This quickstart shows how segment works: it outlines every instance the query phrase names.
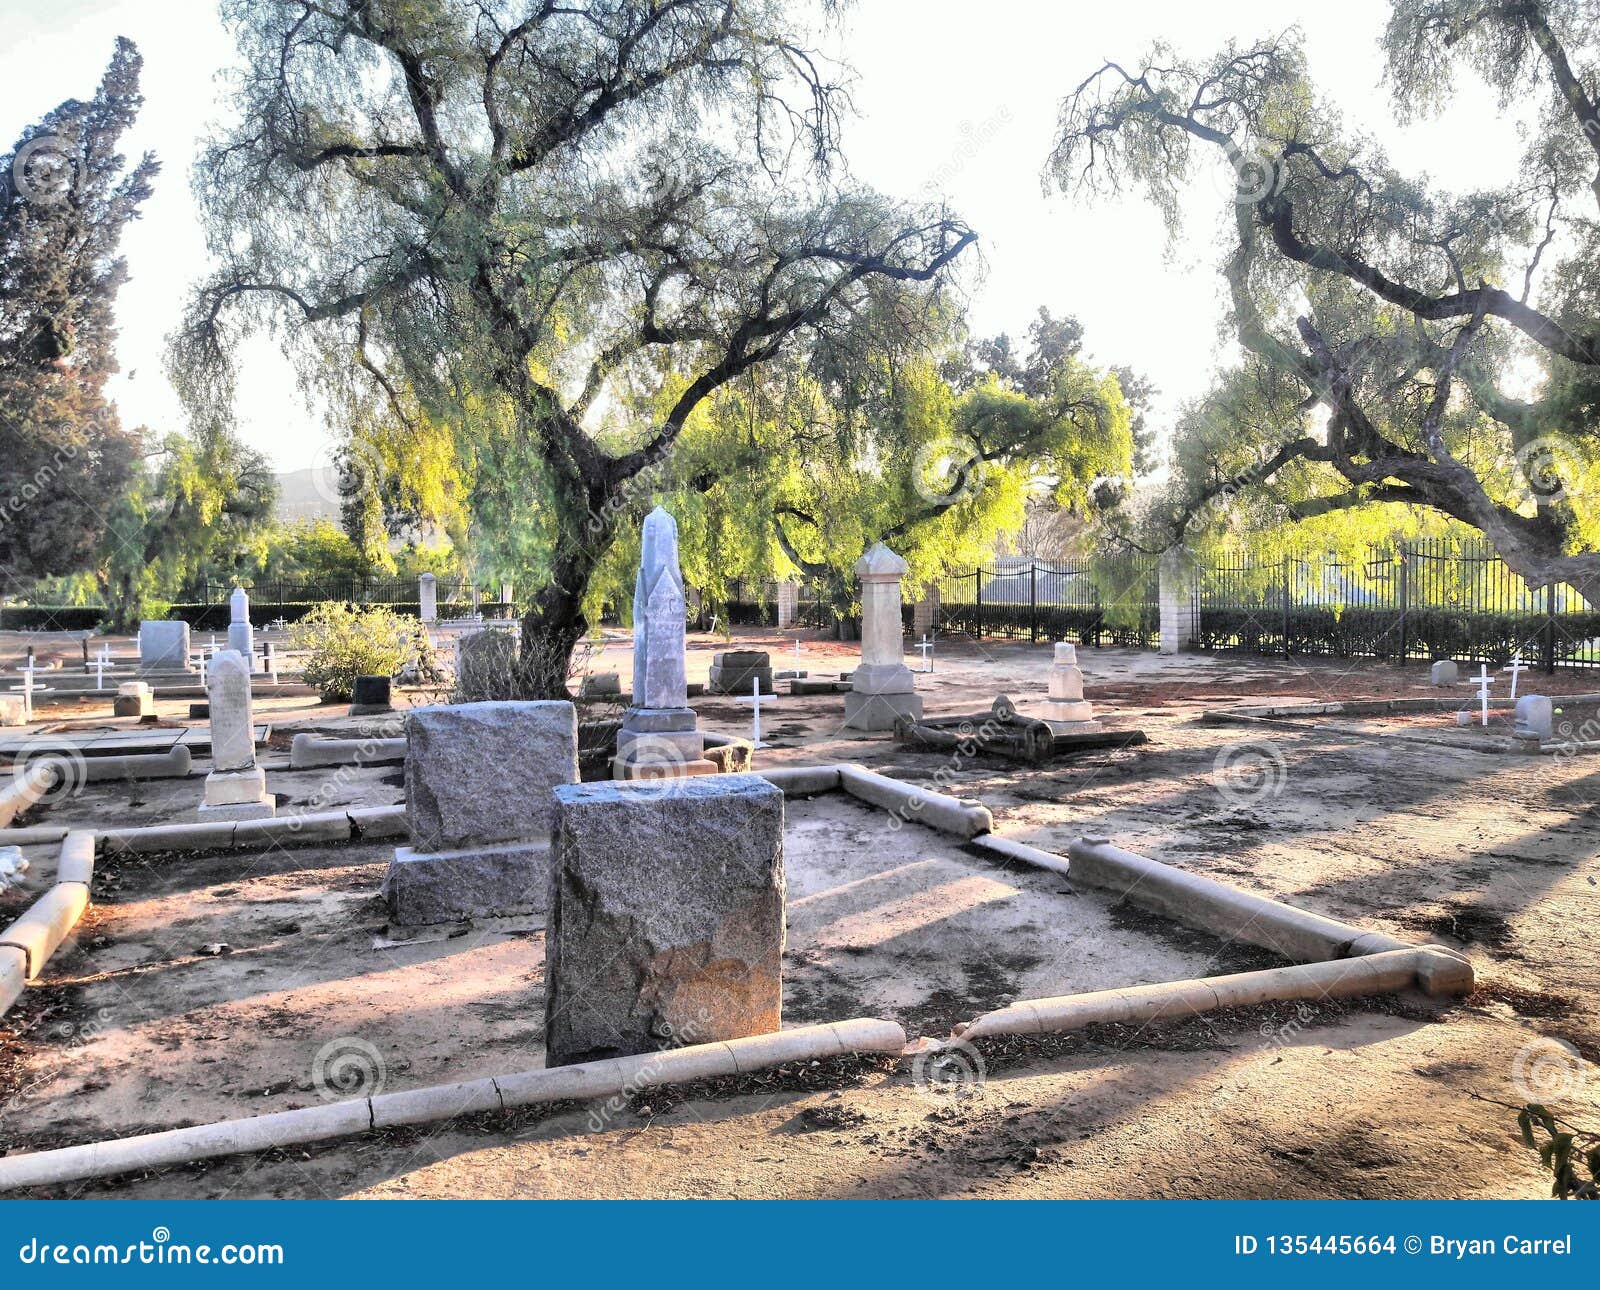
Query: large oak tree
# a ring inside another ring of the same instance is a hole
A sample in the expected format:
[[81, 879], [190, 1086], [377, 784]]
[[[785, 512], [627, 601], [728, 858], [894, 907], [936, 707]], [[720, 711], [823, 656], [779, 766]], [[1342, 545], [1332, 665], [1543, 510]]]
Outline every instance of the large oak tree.
[[196, 178], [219, 268], [200, 288], [176, 351], [183, 385], [198, 413], [224, 417], [233, 397], [228, 359], [243, 329], [275, 325], [348, 428], [374, 423], [447, 425], [455, 433], [479, 518], [513, 507], [537, 520], [517, 581], [536, 585], [522, 627], [523, 668], [534, 694], [564, 695], [570, 650], [587, 626], [583, 603], [597, 565], [701, 403], [734, 380], [897, 288], [939, 279], [974, 236], [943, 211], [905, 209], [842, 178], [837, 150], [841, 92], [781, 2], [766, 0], [224, 0], [245, 64], [235, 90], [240, 117], [204, 150]]
[[1536, 585], [1563, 580], [1600, 596], [1600, 493], [1596, 468], [1600, 373], [1600, 13], [1590, 0], [1396, 0], [1383, 42], [1398, 117], [1441, 108], [1462, 71], [1487, 78], [1508, 110], [1532, 104], [1535, 120], [1517, 171], [1478, 192], [1450, 194], [1391, 165], [1378, 143], [1351, 132], [1310, 83], [1296, 32], [1194, 61], [1158, 47], [1140, 65], [1104, 64], [1066, 97], [1050, 172], [1067, 192], [1143, 189], [1177, 227], [1189, 178], [1209, 164], [1231, 176], [1233, 211], [1225, 273], [1244, 361], [1179, 426], [1174, 482], [1153, 513], [1162, 543], [1177, 540], [1241, 490], [1273, 500], [1262, 519], [1296, 519], [1384, 501], [1425, 507], [1484, 532], [1512, 568]]

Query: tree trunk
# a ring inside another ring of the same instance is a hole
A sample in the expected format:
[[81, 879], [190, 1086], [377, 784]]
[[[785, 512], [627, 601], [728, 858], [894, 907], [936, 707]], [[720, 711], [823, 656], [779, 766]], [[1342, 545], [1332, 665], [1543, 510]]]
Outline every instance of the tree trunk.
[[533, 596], [521, 623], [519, 691], [528, 699], [565, 700], [572, 697], [568, 689], [572, 653], [590, 626], [581, 607], [598, 558], [585, 549], [561, 558], [551, 570], [548, 580]]

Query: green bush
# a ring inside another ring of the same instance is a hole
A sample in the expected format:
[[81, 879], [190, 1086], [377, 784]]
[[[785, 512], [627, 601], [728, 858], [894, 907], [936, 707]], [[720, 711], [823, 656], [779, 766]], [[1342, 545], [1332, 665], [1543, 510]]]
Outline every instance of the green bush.
[[328, 701], [349, 701], [356, 677], [363, 675], [393, 675], [411, 667], [426, 673], [432, 671], [432, 647], [421, 623], [382, 606], [359, 607], [343, 602], [327, 602], [317, 606], [289, 627], [290, 648], [305, 652], [304, 679]]
[[0, 613], [0, 630], [15, 631], [92, 631], [100, 625], [110, 611], [94, 606], [41, 606], [7, 606]]

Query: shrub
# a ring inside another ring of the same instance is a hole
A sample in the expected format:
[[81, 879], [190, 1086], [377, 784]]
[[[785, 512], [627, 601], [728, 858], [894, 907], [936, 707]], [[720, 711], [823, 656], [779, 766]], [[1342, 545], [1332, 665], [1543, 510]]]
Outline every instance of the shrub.
[[303, 678], [329, 701], [349, 701], [357, 675], [393, 675], [410, 668], [425, 676], [433, 671], [432, 646], [422, 625], [383, 606], [359, 607], [343, 602], [327, 602], [319, 605], [289, 627], [290, 648], [306, 652]]
[[30, 605], [26, 606], [6, 606], [0, 613], [0, 630], [15, 631], [94, 631], [108, 615], [107, 609], [88, 606], [56, 606]]

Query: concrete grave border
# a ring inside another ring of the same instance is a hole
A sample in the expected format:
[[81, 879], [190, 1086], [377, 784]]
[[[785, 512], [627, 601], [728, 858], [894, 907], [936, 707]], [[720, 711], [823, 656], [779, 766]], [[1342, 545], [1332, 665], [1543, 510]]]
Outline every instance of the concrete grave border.
[[[869, 1053], [901, 1057], [1000, 1036], [1058, 1033], [1107, 1022], [1128, 1024], [1181, 1018], [1269, 1001], [1356, 997], [1418, 988], [1434, 998], [1464, 995], [1474, 987], [1474, 971], [1467, 957], [1441, 946], [1414, 945], [1219, 882], [1086, 836], [1070, 843], [1066, 857], [995, 834], [989, 809], [846, 763], [757, 771], [791, 798], [842, 791], [905, 822], [914, 821], [961, 839], [971, 853], [1061, 874], [1199, 930], [1271, 949], [1291, 961], [1291, 966], [1054, 997], [1022, 999], [958, 1025], [948, 1040], [926, 1038], [911, 1046], [897, 1022], [860, 1017], [726, 1042], [422, 1088], [0, 1159], [0, 1192], [369, 1133], [392, 1125], [440, 1122], [461, 1115], [569, 1100], [589, 1100], [621, 1092], [766, 1069], [787, 1062]], [[338, 841], [405, 834], [404, 809], [394, 806], [224, 824], [158, 826], [94, 834], [75, 830], [64, 840], [56, 884], [0, 940], [0, 1012], [12, 1001], [3, 994], [19, 970], [34, 978], [87, 906], [96, 846], [104, 854], [217, 851], [267, 842]]]

